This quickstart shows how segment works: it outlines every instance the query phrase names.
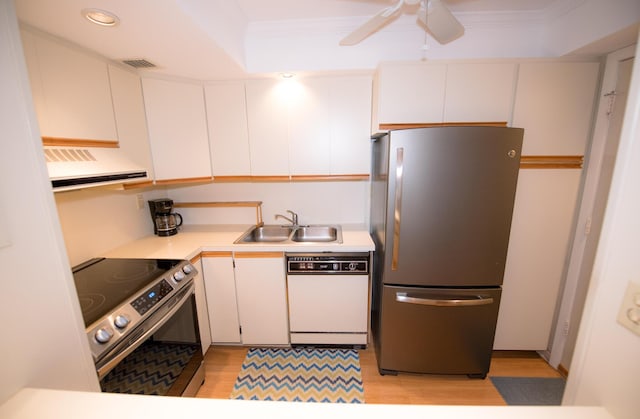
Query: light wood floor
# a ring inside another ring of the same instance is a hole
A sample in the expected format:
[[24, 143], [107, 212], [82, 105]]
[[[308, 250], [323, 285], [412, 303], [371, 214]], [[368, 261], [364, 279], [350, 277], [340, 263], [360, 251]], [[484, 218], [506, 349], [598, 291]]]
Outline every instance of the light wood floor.
[[[412, 404], [481, 405], [506, 405], [490, 379], [470, 379], [465, 376], [450, 376], [399, 374], [395, 376], [379, 376], [373, 345], [366, 349], [359, 352], [365, 399], [365, 403]], [[212, 346], [205, 355], [205, 365], [206, 373], [205, 382], [196, 397], [228, 399], [247, 352], [247, 347]], [[557, 377], [562, 376], [534, 352], [495, 352], [488, 376]]]

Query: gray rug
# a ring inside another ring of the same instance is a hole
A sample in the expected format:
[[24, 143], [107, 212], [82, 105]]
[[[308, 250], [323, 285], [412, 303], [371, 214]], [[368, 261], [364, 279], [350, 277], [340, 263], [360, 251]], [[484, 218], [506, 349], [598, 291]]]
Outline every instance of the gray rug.
[[566, 381], [562, 378], [544, 378], [522, 377], [490, 377], [492, 382], [508, 405], [560, 405], [562, 400]]

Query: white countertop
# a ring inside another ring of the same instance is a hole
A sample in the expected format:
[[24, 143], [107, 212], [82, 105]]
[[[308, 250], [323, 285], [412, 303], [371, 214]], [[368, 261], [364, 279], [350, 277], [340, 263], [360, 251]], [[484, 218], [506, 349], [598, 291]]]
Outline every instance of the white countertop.
[[374, 250], [374, 244], [366, 228], [362, 226], [342, 226], [343, 243], [264, 243], [234, 244], [233, 242], [249, 229], [252, 225], [186, 225], [176, 235], [165, 237], [151, 235], [124, 245], [106, 252], [103, 256], [117, 258], [158, 258], [191, 259], [202, 251], [223, 251], [246, 252], [278, 251], [289, 252], [322, 252], [327, 251], [350, 252], [366, 252]]
[[59, 418], [72, 419], [155, 418], [207, 418], [220, 417], [233, 418], [242, 417], [291, 419], [310, 418], [335, 418], [380, 417], [409, 419], [416, 418], [452, 419], [458, 418], [493, 419], [564, 419], [568, 418], [583, 419], [614, 419], [603, 407], [518, 406], [452, 406], [353, 404], [249, 401], [214, 399], [165, 397], [30, 389], [20, 391], [0, 407], [0, 416], [4, 419], [48, 419]]

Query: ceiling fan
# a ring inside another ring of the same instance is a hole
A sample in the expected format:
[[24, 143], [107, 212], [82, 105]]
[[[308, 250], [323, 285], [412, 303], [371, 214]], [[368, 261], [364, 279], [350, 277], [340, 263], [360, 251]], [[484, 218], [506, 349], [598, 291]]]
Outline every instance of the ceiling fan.
[[464, 34], [464, 28], [461, 24], [453, 15], [441, 0], [399, 0], [395, 5], [387, 7], [379, 12], [358, 28], [340, 41], [340, 45], [345, 46], [351, 46], [357, 44], [379, 29], [399, 16], [403, 5], [411, 6], [420, 5], [417, 12], [418, 20], [434, 38], [441, 44], [445, 44], [458, 38]]

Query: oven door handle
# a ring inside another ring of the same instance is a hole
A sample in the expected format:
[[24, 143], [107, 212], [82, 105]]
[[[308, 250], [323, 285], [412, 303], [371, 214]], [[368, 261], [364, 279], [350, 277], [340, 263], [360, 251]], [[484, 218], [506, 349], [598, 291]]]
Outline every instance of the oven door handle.
[[[109, 360], [103, 365], [97, 369], [98, 376], [100, 380], [105, 376], [119, 363], [139, 346], [143, 342], [167, 322], [183, 305], [193, 294], [195, 289], [196, 288], [193, 282], [186, 287], [186, 291], [182, 297], [176, 302], [174, 304], [164, 316], [149, 329], [137, 338], [122, 351], [116, 354], [113, 358]], [[147, 321], [151, 319], [151, 316]]]

